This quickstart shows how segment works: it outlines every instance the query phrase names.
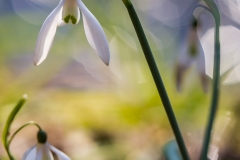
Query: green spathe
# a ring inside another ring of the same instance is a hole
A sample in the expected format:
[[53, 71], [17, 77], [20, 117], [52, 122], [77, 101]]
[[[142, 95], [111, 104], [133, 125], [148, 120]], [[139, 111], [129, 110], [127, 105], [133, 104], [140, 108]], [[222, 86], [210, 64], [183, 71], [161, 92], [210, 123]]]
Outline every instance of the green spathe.
[[43, 130], [39, 130], [37, 134], [38, 143], [43, 143], [43, 144], [47, 142], [47, 133]]
[[12, 160], [14, 159], [9, 150], [9, 145], [8, 136], [10, 132], [10, 130], [9, 132], [12, 123], [18, 112], [19, 112], [23, 105], [26, 101], [28, 97], [25, 93], [16, 105], [8, 117], [7, 121], [4, 127], [2, 135], [2, 141], [5, 148], [10, 159]]

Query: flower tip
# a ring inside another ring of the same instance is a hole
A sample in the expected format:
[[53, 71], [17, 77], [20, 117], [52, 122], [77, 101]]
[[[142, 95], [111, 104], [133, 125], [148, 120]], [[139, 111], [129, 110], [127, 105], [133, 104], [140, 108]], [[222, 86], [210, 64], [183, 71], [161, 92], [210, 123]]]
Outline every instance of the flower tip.
[[27, 94], [25, 94], [21, 97], [26, 100], [28, 99], [28, 98]]
[[200, 77], [202, 86], [204, 93], [208, 93], [208, 89], [209, 79], [205, 73], [206, 72], [202, 73], [201, 73]]
[[39, 61], [34, 61], [34, 65], [37, 66], [42, 63]]
[[178, 92], [181, 92], [182, 86], [181, 88], [181, 83], [179, 82], [176, 83], [176, 88]]
[[185, 69], [184, 68], [182, 65], [178, 64], [176, 68], [176, 87], [178, 92], [181, 92], [182, 88], [182, 85], [183, 73]]
[[132, 5], [132, 4], [130, 0], [122, 0], [125, 5], [127, 6]]
[[99, 56], [102, 61], [108, 66], [109, 66], [110, 58], [110, 54], [108, 51], [107, 54], [100, 54], [98, 53]]
[[109, 61], [105, 62], [104, 62], [108, 67], [109, 65]]

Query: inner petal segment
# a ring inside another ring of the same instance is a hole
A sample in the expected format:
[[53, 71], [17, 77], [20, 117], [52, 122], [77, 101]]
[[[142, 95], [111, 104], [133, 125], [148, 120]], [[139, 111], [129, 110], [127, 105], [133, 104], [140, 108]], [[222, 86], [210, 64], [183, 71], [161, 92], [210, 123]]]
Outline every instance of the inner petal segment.
[[73, 24], [79, 23], [78, 22], [80, 18], [80, 13], [79, 8], [76, 2], [76, 0], [66, 0], [66, 1], [63, 6], [62, 17], [64, 22], [67, 23], [71, 22]]

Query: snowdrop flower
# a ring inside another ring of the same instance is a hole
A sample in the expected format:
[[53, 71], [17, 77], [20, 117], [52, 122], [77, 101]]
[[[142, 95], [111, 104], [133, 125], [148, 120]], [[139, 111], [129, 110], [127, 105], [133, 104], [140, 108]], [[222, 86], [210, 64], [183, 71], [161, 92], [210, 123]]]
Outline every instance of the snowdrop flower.
[[57, 156], [58, 160], [70, 160], [70, 158], [65, 154], [57, 149], [47, 142], [47, 135], [43, 130], [39, 130], [38, 135], [37, 133], [38, 144], [34, 146], [28, 150], [27, 151], [24, 155], [22, 159], [23, 160], [54, 160], [52, 153], [53, 152]]
[[94, 49], [105, 64], [108, 65], [109, 63], [110, 56], [108, 42], [105, 34], [101, 26], [97, 20], [94, 16], [87, 8], [83, 3], [81, 0], [61, 0], [55, 9], [52, 11], [43, 24], [38, 37], [35, 50], [35, 57], [34, 64], [37, 65], [41, 64], [46, 58], [48, 54], [52, 44], [58, 25], [60, 24], [59, 17], [66, 23], [69, 23], [76, 24], [79, 22], [80, 18], [80, 9], [82, 14], [83, 18], [84, 29], [86, 34], [87, 39], [93, 49]]
[[[195, 61], [197, 66], [197, 71], [200, 77], [201, 81], [204, 91], [208, 90], [207, 89], [207, 77], [205, 71], [205, 58], [201, 43], [198, 37], [198, 31], [203, 30], [202, 26], [197, 25], [197, 21], [194, 17], [198, 18], [202, 11], [202, 9], [196, 8], [199, 4], [205, 4], [198, 0], [170, 0], [172, 1], [164, 0], [143, 0], [141, 1], [149, 2], [150, 6], [145, 5], [141, 6], [148, 11], [147, 14], [152, 22], [150, 21], [151, 30], [155, 31], [154, 35], [160, 37], [162, 36], [161, 42], [163, 43], [163, 47], [172, 47], [173, 43], [178, 35], [180, 35], [177, 43], [178, 57], [176, 71], [176, 84], [178, 91], [180, 91], [184, 74], [185, 72], [190, 66]], [[175, 29], [175, 33], [170, 29], [170, 36], [164, 34], [164, 32], [169, 32], [168, 28], [171, 28], [179, 28], [179, 30]], [[155, 28], [156, 24], [159, 24], [159, 27]], [[168, 42], [163, 42], [165, 38]], [[167, 17], [164, 15], [168, 15]], [[171, 27], [164, 27], [169, 26]]]
[[[239, 46], [240, 42], [240, 29], [239, 31], [240, 25], [240, 0], [215, 0], [220, 10], [221, 18], [220, 35], [221, 53], [220, 51], [221, 56], [220, 63], [221, 61], [220, 72], [220, 76], [221, 74], [223, 84], [234, 84], [240, 82], [240, 48]], [[214, 36], [215, 30], [214, 24], [202, 35], [200, 40], [205, 54], [206, 66], [206, 72], [208, 76], [213, 77], [214, 55]], [[206, 12], [202, 14], [203, 18], [207, 20], [208, 19], [212, 20], [212, 16]]]
[[181, 33], [181, 37], [179, 45], [179, 56], [177, 64], [176, 77], [177, 88], [180, 92], [182, 81], [183, 75], [187, 68], [195, 61], [197, 66], [197, 71], [200, 77], [203, 89], [206, 93], [207, 89], [207, 79], [208, 79], [205, 73], [205, 61], [204, 54], [199, 38], [198, 39], [197, 29], [199, 26], [197, 20], [193, 17], [192, 23], [188, 25], [183, 27], [184, 29]]

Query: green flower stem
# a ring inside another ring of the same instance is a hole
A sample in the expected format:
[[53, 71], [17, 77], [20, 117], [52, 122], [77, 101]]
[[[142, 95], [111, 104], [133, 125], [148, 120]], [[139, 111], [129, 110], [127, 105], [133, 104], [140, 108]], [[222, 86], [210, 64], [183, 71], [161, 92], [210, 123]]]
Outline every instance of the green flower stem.
[[207, 155], [211, 138], [211, 133], [213, 125], [216, 115], [218, 107], [218, 103], [220, 91], [220, 40], [219, 36], [220, 20], [220, 14], [218, 9], [214, 1], [212, 0], [204, 0], [210, 9], [213, 16], [215, 20], [215, 30], [214, 49], [214, 53], [215, 51], [214, 58], [214, 62], [213, 81], [212, 100], [210, 110], [209, 117], [205, 132], [204, 139], [201, 152], [200, 159], [201, 160], [207, 160]]
[[175, 135], [181, 154], [184, 160], [190, 160], [188, 153], [177, 122], [170, 102], [166, 91], [161, 77], [156, 64], [147, 40], [143, 30], [140, 22], [133, 6], [130, 0], [122, 0], [125, 5], [127, 9], [134, 27], [141, 45], [143, 51], [148, 64], [150, 69], [157, 88], [167, 115], [173, 131]]
[[9, 131], [12, 123], [15, 117], [19, 111], [22, 107], [24, 103], [25, 103], [27, 99], [27, 95], [23, 95], [23, 96], [19, 101], [8, 117], [7, 121], [4, 127], [2, 135], [2, 141], [8, 155], [10, 159], [10, 160], [14, 160], [15, 159], [10, 152], [8, 142], [8, 136], [10, 132]]
[[35, 122], [34, 121], [30, 121], [20, 127], [19, 129], [15, 131], [11, 137], [8, 142], [8, 146], [9, 148], [10, 144], [17, 133], [27, 126], [31, 125], [35, 125], [39, 130], [42, 130], [40, 126]]

